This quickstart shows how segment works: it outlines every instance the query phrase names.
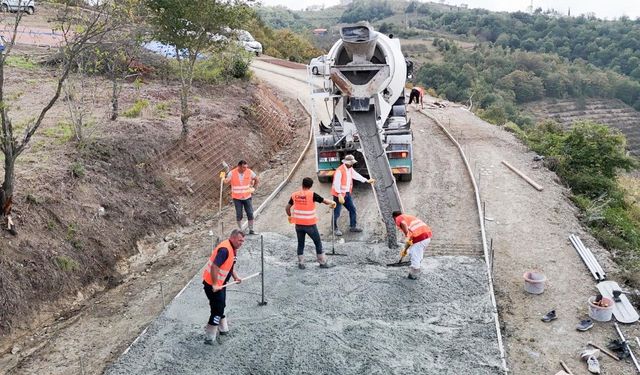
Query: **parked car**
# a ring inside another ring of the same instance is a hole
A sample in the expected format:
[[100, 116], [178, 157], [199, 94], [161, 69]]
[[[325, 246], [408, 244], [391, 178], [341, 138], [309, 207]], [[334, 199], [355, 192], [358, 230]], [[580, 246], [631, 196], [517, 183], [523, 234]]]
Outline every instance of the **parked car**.
[[326, 55], [323, 55], [312, 59], [309, 64], [312, 74], [317, 75], [325, 75], [329, 74], [329, 66], [328, 64], [329, 62]]
[[255, 40], [249, 32], [245, 30], [235, 30], [239, 43], [243, 46], [245, 50], [249, 52], [254, 53], [258, 56], [263, 53], [263, 48], [261, 43]]
[[5, 12], [22, 10], [23, 11], [30, 15], [34, 14], [35, 10], [35, 0], [2, 0], [0, 7], [0, 11]]

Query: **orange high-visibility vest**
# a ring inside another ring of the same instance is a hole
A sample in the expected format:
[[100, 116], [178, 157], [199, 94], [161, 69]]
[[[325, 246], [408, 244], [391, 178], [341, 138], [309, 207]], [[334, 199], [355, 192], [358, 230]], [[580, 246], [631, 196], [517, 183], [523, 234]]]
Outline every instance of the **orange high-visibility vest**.
[[[349, 189], [348, 193], [351, 193], [353, 185], [353, 183], [349, 184], [349, 182], [347, 178], [347, 167], [343, 164], [335, 170], [337, 171], [335, 172], [340, 171], [341, 173], [341, 180], [340, 185], [342, 193], [340, 194], [346, 194], [346, 191], [348, 187]], [[335, 189], [332, 182], [332, 186], [331, 191], [332, 196], [339, 196], [339, 194]], [[335, 179], [335, 173], [334, 175], [334, 181]]]
[[[410, 231], [409, 235], [412, 240], [417, 239], [421, 239], [421, 240], [432, 237], [432, 232], [430, 227], [422, 221], [416, 217], [411, 215], [405, 214], [398, 216], [402, 219], [398, 220], [405, 223]], [[399, 221], [396, 219], [396, 223]]]
[[[202, 276], [204, 281], [208, 283], [209, 285], [214, 286], [222, 286], [228, 275], [234, 263], [236, 254], [231, 242], [227, 239], [219, 244], [213, 251], [206, 265]], [[211, 273], [211, 268], [214, 263], [216, 257], [219, 249], [223, 247], [227, 249], [229, 253], [227, 258], [223, 264], [219, 267], [217, 278], [215, 285], [214, 285], [213, 280]]]
[[237, 199], [244, 200], [250, 198], [252, 194], [247, 191], [251, 186], [251, 182], [253, 173], [248, 167], [244, 172], [242, 181], [240, 178], [240, 174], [236, 166], [231, 172], [231, 195], [233, 199]]
[[291, 215], [295, 224], [308, 226], [316, 224], [318, 220], [316, 215], [315, 204], [313, 200], [314, 193], [310, 190], [301, 190], [292, 194], [291, 198], [293, 201], [293, 205], [291, 209]]

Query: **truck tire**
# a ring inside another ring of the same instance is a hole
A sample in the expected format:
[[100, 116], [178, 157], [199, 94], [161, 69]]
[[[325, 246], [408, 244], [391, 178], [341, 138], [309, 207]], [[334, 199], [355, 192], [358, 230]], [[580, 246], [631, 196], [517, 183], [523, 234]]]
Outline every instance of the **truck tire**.
[[412, 173], [408, 173], [410, 174], [403, 174], [399, 175], [399, 180], [402, 182], [410, 182], [412, 179]]
[[318, 181], [321, 183], [330, 183], [332, 179], [331, 178], [330, 176], [318, 176]]
[[31, 6], [26, 9], [26, 13], [29, 15], [33, 15], [35, 11], [34, 7]]
[[8, 5], [6, 4], [2, 4], [0, 7], [0, 11], [3, 12], [8, 12], [9, 10]]
[[318, 69], [317, 67], [313, 67], [312, 70], [312, 74], [314, 75], [318, 75], [319, 73]]

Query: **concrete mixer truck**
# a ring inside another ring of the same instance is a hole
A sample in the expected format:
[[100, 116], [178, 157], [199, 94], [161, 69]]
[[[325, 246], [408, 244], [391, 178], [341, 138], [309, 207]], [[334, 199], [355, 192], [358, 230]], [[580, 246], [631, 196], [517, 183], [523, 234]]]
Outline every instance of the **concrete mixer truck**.
[[312, 116], [314, 121], [318, 121], [319, 129], [315, 136], [317, 175], [320, 182], [330, 182], [335, 170], [347, 154], [352, 154], [359, 162], [355, 167], [359, 173], [377, 179], [374, 187], [379, 209], [387, 228], [389, 247], [396, 245], [396, 231], [391, 216], [391, 211], [403, 209], [395, 181], [410, 181], [412, 177], [413, 136], [407, 116], [404, 90], [408, 74], [407, 63], [401, 51], [400, 41], [377, 32], [366, 22], [341, 28], [341, 39], [335, 43], [325, 58], [329, 74], [324, 76], [321, 87], [312, 84], [312, 97], [315, 108], [323, 108], [317, 104], [324, 100], [325, 116]]

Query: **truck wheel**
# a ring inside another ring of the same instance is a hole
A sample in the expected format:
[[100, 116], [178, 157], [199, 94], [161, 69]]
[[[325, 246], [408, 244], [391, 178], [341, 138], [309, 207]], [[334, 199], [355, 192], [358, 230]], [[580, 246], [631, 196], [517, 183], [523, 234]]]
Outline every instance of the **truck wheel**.
[[3, 12], [7, 12], [9, 11], [8, 6], [7, 4], [2, 4], [0, 7], [0, 11]]
[[319, 73], [318, 69], [317, 67], [313, 67], [312, 70], [312, 74], [314, 75], [318, 75]]
[[318, 181], [321, 183], [330, 183], [331, 181], [331, 177], [329, 176], [318, 176]]
[[412, 173], [408, 173], [410, 174], [405, 174], [399, 175], [399, 180], [403, 182], [410, 182], [412, 179]]
[[33, 15], [35, 11], [34, 7], [31, 7], [31, 6], [27, 8], [26, 13], [29, 15]]

